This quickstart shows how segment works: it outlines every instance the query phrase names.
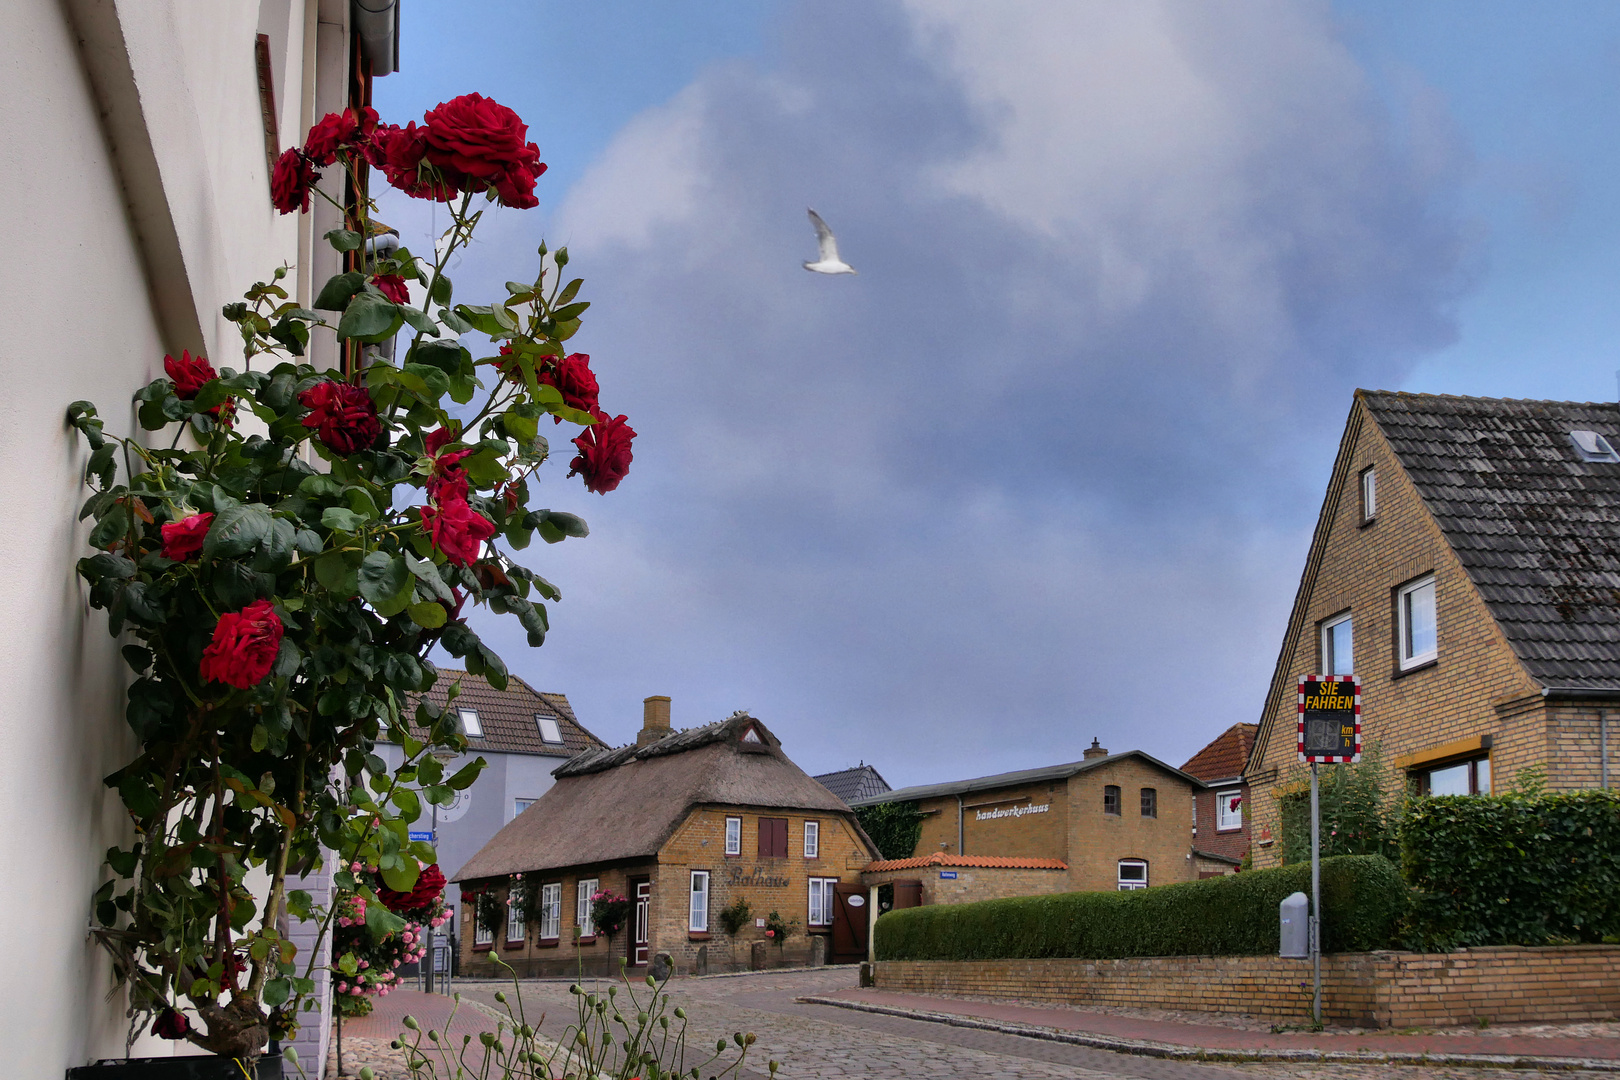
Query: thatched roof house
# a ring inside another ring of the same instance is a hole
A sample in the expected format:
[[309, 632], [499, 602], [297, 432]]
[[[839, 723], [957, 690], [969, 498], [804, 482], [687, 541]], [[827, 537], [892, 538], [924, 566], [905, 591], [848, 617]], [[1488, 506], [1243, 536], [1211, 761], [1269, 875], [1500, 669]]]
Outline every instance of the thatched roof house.
[[[877, 854], [847, 805], [793, 763], [765, 724], [741, 711], [721, 722], [675, 733], [669, 728], [669, 698], [648, 698], [644, 727], [635, 745], [583, 753], [554, 770], [555, 785], [495, 835], [452, 876], [470, 890], [489, 886], [504, 898], [510, 890], [532, 898], [519, 915], [507, 914], [502, 959], [528, 974], [570, 968], [580, 959], [604, 965], [616, 954], [642, 964], [653, 952], [668, 951], [681, 967], [740, 966], [747, 954], [732, 955], [732, 945], [764, 936], [755, 922], [775, 913], [798, 924], [796, 951], [808, 951], [811, 936], [831, 932], [837, 884], [857, 889], [860, 869]], [[616, 949], [596, 938], [589, 897], [602, 889], [619, 892], [638, 903]], [[756, 914], [734, 934], [721, 933], [716, 917], [741, 899]], [[496, 928], [487, 917], [482, 934], [464, 918], [469, 955], [496, 948]], [[576, 928], [582, 944], [571, 948]]]

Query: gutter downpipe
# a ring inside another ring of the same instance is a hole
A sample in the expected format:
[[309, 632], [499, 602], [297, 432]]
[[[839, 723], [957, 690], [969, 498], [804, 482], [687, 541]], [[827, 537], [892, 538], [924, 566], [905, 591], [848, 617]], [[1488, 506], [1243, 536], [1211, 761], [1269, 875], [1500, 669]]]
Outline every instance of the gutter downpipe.
[[1600, 737], [1601, 787], [1605, 790], [1609, 789], [1608, 766], [1607, 725], [1607, 710], [1599, 709]]
[[[1612, 702], [1620, 702], [1620, 690], [1555, 687], [1544, 687], [1541, 693], [1544, 698], [1556, 697], [1579, 701]], [[1600, 732], [1600, 777], [1601, 787], [1605, 790], [1609, 789], [1608, 772], [1607, 722], [1607, 710], [1599, 707], [1598, 712]]]
[[363, 55], [372, 65], [371, 72], [374, 77], [386, 76], [398, 70], [398, 58], [399, 0], [353, 0], [354, 34], [360, 39]]
[[964, 809], [962, 796], [958, 793], [957, 797], [958, 809], [958, 832], [957, 855], [966, 855], [963, 849], [964, 843]]

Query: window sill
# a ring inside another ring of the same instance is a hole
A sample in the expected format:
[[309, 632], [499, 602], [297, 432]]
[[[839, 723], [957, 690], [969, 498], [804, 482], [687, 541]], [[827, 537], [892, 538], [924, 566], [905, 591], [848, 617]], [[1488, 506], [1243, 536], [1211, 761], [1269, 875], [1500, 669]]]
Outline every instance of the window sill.
[[1217, 834], [1226, 833], [1226, 834], [1235, 833], [1240, 833], [1242, 830], [1242, 825], [1219, 827], [1216, 830]]
[[1404, 668], [1398, 667], [1391, 675], [1392, 680], [1397, 680], [1436, 667], [1439, 659], [1436, 657]]
[[493, 947], [493, 943], [485, 943], [479, 944], [475, 943], [473, 946], [473, 951], [487, 953], [491, 951]]
[[560, 938], [543, 938], [536, 941], [536, 947], [541, 948], [558, 948], [560, 943]]
[[691, 941], [706, 941], [710, 940], [711, 936], [710, 932], [704, 931], [688, 930], [688, 939]]
[[576, 940], [576, 944], [583, 945], [590, 945], [596, 943], [597, 937], [594, 933], [589, 935], [581, 935]]
[[526, 946], [527, 942], [523, 940], [508, 940], [503, 945], [503, 950], [509, 951], [522, 949]]
[[1363, 529], [1367, 528], [1377, 523], [1378, 518], [1376, 516], [1364, 518], [1357, 527]]
[[736, 853], [725, 853], [724, 857], [728, 859], [740, 859], [741, 857], [740, 851]]

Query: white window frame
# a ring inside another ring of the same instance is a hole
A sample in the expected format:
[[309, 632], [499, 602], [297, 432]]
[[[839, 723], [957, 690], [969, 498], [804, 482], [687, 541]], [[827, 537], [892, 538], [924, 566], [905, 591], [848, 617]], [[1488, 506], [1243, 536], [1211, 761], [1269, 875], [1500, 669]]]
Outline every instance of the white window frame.
[[475, 945], [492, 945], [494, 938], [494, 930], [480, 924], [476, 913], [476, 900], [473, 904], [469, 904], [469, 918], [474, 926], [473, 940]]
[[483, 734], [480, 719], [476, 709], [467, 707], [459, 707], [458, 712], [458, 718], [462, 734], [468, 737], [482, 738]]
[[514, 798], [513, 802], [514, 810], [514, 818], [519, 815], [538, 799], [533, 798]]
[[[1149, 865], [1146, 860], [1136, 859], [1120, 859], [1117, 864], [1117, 877], [1118, 891], [1137, 891], [1146, 889], [1149, 884]], [[1140, 880], [1134, 877], [1127, 878], [1125, 872], [1127, 868], [1140, 868], [1141, 872]]]
[[804, 825], [804, 841], [803, 845], [804, 857], [808, 859], [814, 859], [819, 858], [819, 820], [807, 820]]
[[708, 916], [710, 872], [701, 870], [695, 870], [690, 873], [689, 911], [689, 932], [708, 932]]
[[508, 897], [506, 939], [507, 943], [522, 942], [526, 939], [526, 922], [518, 906], [514, 901], [518, 898], [516, 894], [520, 886], [514, 885]]
[[[1397, 615], [1397, 653], [1401, 670], [1408, 670], [1437, 660], [1438, 642], [1438, 593], [1435, 575], [1430, 573], [1398, 588], [1396, 601]], [[1435, 647], [1425, 652], [1409, 654], [1410, 632], [1410, 609], [1412, 595], [1426, 588], [1429, 589], [1433, 604], [1433, 622], [1435, 629]]]
[[599, 879], [578, 879], [576, 887], [576, 925], [582, 937], [594, 937], [595, 931], [593, 916], [592, 897], [599, 888]]
[[1216, 793], [1216, 832], [1240, 831], [1242, 827], [1242, 805], [1238, 806], [1235, 811], [1231, 809], [1231, 800], [1241, 798], [1241, 789], [1228, 789]]
[[726, 817], [725, 822], [725, 829], [724, 854], [728, 856], [740, 856], [741, 850], [742, 817]]
[[1370, 522], [1375, 519], [1377, 511], [1377, 475], [1375, 467], [1368, 467], [1360, 473], [1359, 480], [1362, 516], [1363, 523]]
[[828, 926], [832, 925], [836, 894], [835, 887], [839, 878], [810, 877], [808, 887], [809, 891], [807, 917], [807, 926]]
[[[1321, 675], [1338, 675], [1354, 673], [1355, 629], [1352, 611], [1347, 611], [1323, 621], [1319, 633], [1320, 641]], [[1342, 672], [1336, 670], [1337, 657], [1332, 646], [1332, 629], [1350, 623], [1351, 646], [1350, 671]]]
[[[561, 745], [564, 741], [557, 718], [548, 715], [536, 713], [535, 718], [538, 731], [542, 742], [551, 745]], [[548, 737], [548, 725], [551, 733], [554, 737]]]
[[557, 940], [560, 934], [561, 896], [561, 882], [553, 882], [541, 885], [541, 894], [539, 928], [539, 938], [546, 940]]

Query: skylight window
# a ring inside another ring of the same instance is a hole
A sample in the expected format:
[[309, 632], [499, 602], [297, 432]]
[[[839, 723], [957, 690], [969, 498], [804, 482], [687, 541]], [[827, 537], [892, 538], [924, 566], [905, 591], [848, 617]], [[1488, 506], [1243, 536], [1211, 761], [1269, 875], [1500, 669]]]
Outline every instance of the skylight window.
[[468, 737], [482, 738], [483, 734], [479, 717], [476, 709], [462, 708], [458, 712], [462, 733]]
[[559, 725], [556, 718], [542, 714], [536, 714], [535, 718], [542, 741], [549, 744], [561, 744], [563, 740]]
[[1620, 462], [1620, 457], [1603, 434], [1589, 430], [1572, 430], [1570, 434], [1570, 439], [1579, 457], [1586, 462], [1606, 462], [1613, 463]]

